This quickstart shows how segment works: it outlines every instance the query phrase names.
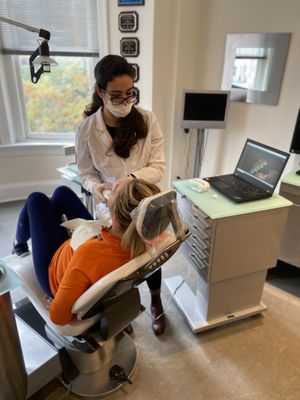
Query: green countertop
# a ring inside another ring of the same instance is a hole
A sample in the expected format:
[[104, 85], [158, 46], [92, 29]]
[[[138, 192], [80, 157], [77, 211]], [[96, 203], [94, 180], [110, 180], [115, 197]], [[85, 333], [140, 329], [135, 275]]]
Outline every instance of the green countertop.
[[286, 175], [282, 178], [281, 182], [297, 186], [300, 186], [300, 175], [297, 175], [296, 172], [299, 168], [296, 169]]
[[[175, 189], [182, 194], [186, 195], [186, 197], [207, 215], [213, 219], [221, 218], [239, 215], [284, 207], [290, 207], [293, 203], [281, 196], [276, 194], [274, 194], [271, 198], [238, 204], [230, 200], [219, 192], [218, 192], [211, 188], [208, 191], [199, 193], [193, 190], [188, 180], [182, 180], [178, 181], [174, 181], [172, 184]], [[299, 179], [299, 185], [300, 183], [300, 177]]]
[[0, 295], [3, 295], [8, 292], [22, 285], [22, 281], [16, 274], [16, 273], [9, 269], [1, 259], [0, 260], [0, 265], [3, 269], [4, 271], [4, 275], [3, 277], [0, 281]]
[[65, 166], [57, 168], [57, 171], [66, 176], [73, 181], [78, 183], [81, 184], [81, 179], [79, 173], [77, 164], [73, 163], [75, 164], [69, 164]]

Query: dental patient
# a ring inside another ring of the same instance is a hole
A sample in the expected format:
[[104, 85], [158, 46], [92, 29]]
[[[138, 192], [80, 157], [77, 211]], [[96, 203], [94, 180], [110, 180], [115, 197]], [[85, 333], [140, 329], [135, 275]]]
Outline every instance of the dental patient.
[[[118, 191], [114, 191], [108, 202], [112, 220], [111, 227], [102, 227], [96, 236], [91, 237], [74, 249], [66, 229], [61, 224], [63, 215], [69, 220], [79, 218], [92, 221], [92, 217], [81, 201], [71, 189], [63, 186], [57, 188], [50, 199], [45, 194], [36, 192], [29, 196], [20, 214], [13, 249], [13, 253], [20, 257], [29, 253], [27, 242], [31, 237], [34, 267], [40, 284], [47, 295], [53, 299], [50, 304], [50, 317], [53, 323], [61, 325], [69, 323], [74, 317], [71, 311], [73, 304], [87, 289], [102, 277], [123, 265], [131, 259], [145, 252], [145, 244], [139, 236], [131, 217], [131, 213], [138, 205], [142, 199], [151, 196], [160, 192], [159, 188], [155, 185], [139, 179], [134, 179]], [[159, 294], [157, 305], [163, 315], [163, 310]]]

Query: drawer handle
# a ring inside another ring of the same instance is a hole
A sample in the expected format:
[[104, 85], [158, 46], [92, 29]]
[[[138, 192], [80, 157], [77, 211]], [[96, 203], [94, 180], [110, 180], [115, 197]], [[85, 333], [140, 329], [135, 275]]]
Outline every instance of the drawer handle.
[[194, 214], [192, 216], [199, 224], [200, 226], [201, 224], [202, 229], [206, 230], [210, 230], [211, 228], [211, 226], [204, 221], [198, 216]]
[[200, 213], [203, 218], [207, 219], [209, 217], [201, 210], [200, 209], [197, 205], [193, 204], [192, 205], [192, 210], [193, 208], [196, 212]]
[[194, 234], [192, 234], [191, 238], [195, 241], [202, 250], [206, 250], [208, 247], [201, 239]]
[[197, 264], [199, 268], [200, 269], [204, 269], [205, 267], [206, 266], [202, 264], [199, 260], [194, 253], [190, 253], [190, 256], [194, 259]]
[[192, 227], [202, 234], [205, 238], [208, 238], [207, 234], [203, 231], [202, 230], [202, 229], [198, 227], [200, 226], [198, 226], [194, 224], [193, 223]]
[[197, 251], [198, 251], [199, 255], [200, 255], [201, 259], [204, 259], [208, 257], [200, 250], [196, 244], [192, 243], [191, 246], [191, 247]]

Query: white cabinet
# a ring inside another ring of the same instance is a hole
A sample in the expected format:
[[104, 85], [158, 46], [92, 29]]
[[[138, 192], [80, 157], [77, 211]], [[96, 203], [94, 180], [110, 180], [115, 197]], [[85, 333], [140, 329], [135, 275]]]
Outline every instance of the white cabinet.
[[197, 271], [197, 288], [194, 294], [187, 283], [182, 284], [182, 276], [177, 276], [166, 279], [165, 282], [178, 306], [184, 314], [192, 330], [197, 332], [235, 320], [259, 313], [267, 307], [260, 302], [267, 269], [276, 265], [289, 207], [291, 203], [279, 196], [274, 200], [270, 199], [254, 202], [257, 204], [246, 205], [239, 207], [223, 197], [216, 201], [210, 200], [212, 196], [212, 189], [205, 196], [192, 194], [183, 182], [176, 185], [178, 206], [192, 234], [183, 244], [181, 248], [187, 258]]
[[290, 209], [287, 221], [279, 255], [279, 259], [287, 263], [300, 268], [300, 186], [282, 182], [280, 188], [280, 194], [288, 199], [294, 203]]

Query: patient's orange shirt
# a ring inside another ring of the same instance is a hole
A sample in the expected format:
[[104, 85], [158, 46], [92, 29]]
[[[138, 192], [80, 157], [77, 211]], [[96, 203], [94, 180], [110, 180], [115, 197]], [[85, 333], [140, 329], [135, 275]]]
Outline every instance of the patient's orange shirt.
[[48, 272], [50, 288], [54, 298], [50, 306], [50, 318], [56, 324], [62, 325], [71, 321], [74, 316], [71, 312], [72, 307], [76, 300], [92, 285], [102, 277], [123, 265], [130, 260], [130, 252], [122, 248], [121, 243], [121, 239], [113, 235], [107, 230], [103, 229], [101, 233], [102, 240], [97, 237], [93, 237], [82, 244], [74, 251], [70, 245], [70, 239], [65, 242], [58, 248], [51, 261]]

